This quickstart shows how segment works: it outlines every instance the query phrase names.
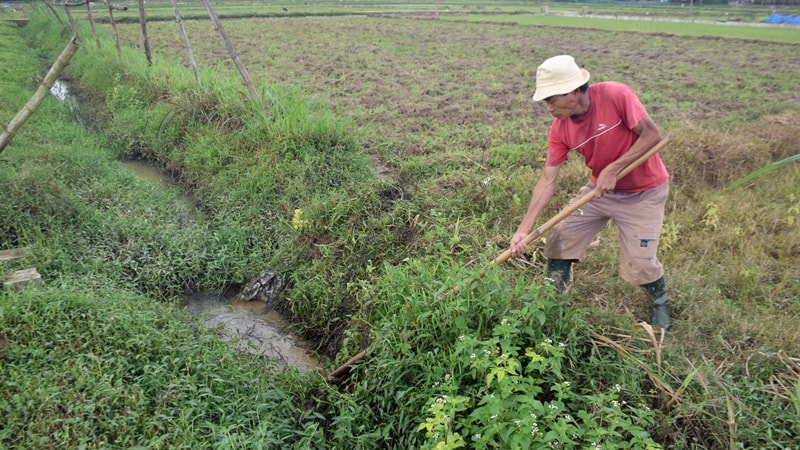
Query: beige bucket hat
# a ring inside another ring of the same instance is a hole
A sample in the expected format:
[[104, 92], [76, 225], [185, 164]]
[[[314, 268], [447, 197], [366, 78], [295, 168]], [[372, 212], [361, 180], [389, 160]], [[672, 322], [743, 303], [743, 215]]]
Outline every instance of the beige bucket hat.
[[537, 69], [536, 76], [536, 90], [533, 96], [533, 100], [538, 102], [552, 96], [566, 94], [588, 82], [590, 74], [586, 69], [579, 68], [573, 57], [569, 55], [558, 55], [545, 60]]

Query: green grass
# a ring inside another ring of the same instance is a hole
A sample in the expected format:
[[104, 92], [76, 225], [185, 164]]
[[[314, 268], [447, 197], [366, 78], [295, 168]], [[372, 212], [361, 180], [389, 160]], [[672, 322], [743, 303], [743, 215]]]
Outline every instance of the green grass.
[[[610, 226], [577, 270], [567, 310], [544, 283], [541, 256], [488, 268], [518, 221], [540, 166], [548, 117], [530, 103], [531, 74], [543, 53], [563, 50], [553, 28], [391, 17], [316, 18], [224, 22], [257, 82], [261, 103], [253, 104], [228, 64], [208, 21], [186, 23], [202, 69], [202, 88], [180, 62], [185, 55], [172, 23], [152, 23], [155, 63], [149, 68], [137, 46], [138, 25], [120, 26], [126, 47], [120, 58], [106, 36], [100, 49], [86, 42], [70, 66], [70, 75], [94, 96], [94, 133], [77, 126], [65, 106], [48, 100], [0, 157], [0, 205], [2, 248], [28, 246], [31, 257], [1, 266], [4, 271], [35, 265], [44, 276], [44, 288], [0, 293], [1, 444], [14, 447], [283, 448], [433, 448], [436, 444], [507, 447], [534, 430], [531, 413], [536, 414], [537, 442], [616, 447], [653, 440], [669, 448], [790, 448], [797, 430], [795, 358], [800, 340], [791, 321], [797, 314], [797, 166], [791, 163], [725, 193], [722, 188], [759, 168], [797, 153], [793, 47], [779, 43], [740, 41], [577, 29], [570, 48], [591, 70], [595, 80], [623, 78], [635, 87], [660, 125], [675, 138], [663, 155], [673, 177], [662, 250], [677, 320], [661, 352], [633, 325], [647, 316], [646, 295], [615, 277], [615, 230]], [[171, 306], [184, 290], [234, 291], [264, 268], [286, 271], [292, 281], [278, 305], [329, 360], [318, 374], [272, 374], [269, 366], [236, 353]], [[22, 61], [30, 74], [61, 49], [65, 32], [37, 17], [21, 32], [45, 59], [27, 58], [16, 29], [4, 27], [3, 61]], [[135, 178], [116, 159], [142, 156], [175, 176], [197, 198], [198, 217], [187, 221], [176, 192]], [[585, 180], [585, 168], [574, 158], [564, 169], [555, 211]], [[326, 373], [368, 346], [368, 355], [345, 380], [324, 380]], [[35, 75], [9, 82], [9, 99], [21, 104], [35, 85]], [[393, 168], [396, 178], [381, 180], [371, 169], [368, 155]], [[2, 103], [4, 118], [22, 106]]]

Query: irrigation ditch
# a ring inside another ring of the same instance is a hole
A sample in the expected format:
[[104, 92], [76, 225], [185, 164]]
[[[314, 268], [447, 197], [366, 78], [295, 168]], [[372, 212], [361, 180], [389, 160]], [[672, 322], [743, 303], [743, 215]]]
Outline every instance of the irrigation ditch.
[[[319, 364], [319, 357], [309, 352], [310, 343], [297, 338], [288, 331], [290, 325], [282, 314], [271, 308], [262, 293], [254, 293], [245, 299], [240, 293], [218, 294], [196, 292], [187, 294], [180, 302], [180, 307], [202, 320], [208, 327], [217, 331], [222, 339], [232, 344], [237, 350], [266, 359], [271, 367], [282, 369], [291, 367], [306, 371], [314, 370]], [[190, 224], [198, 220], [202, 214], [198, 209], [193, 194], [182, 187], [176, 179], [149, 161], [138, 159], [119, 162], [138, 177], [152, 183], [158, 188], [179, 191], [174, 210], [181, 215], [181, 222]], [[72, 93], [69, 81], [56, 80], [49, 91], [53, 96], [67, 105], [72, 116], [79, 125], [86, 127], [89, 123], [88, 115], [78, 95]], [[254, 283], [250, 282], [243, 290]]]

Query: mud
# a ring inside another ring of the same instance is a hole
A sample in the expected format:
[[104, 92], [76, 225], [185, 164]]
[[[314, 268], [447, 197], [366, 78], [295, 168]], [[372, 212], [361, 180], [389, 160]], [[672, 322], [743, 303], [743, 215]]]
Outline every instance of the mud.
[[188, 312], [200, 316], [209, 327], [220, 331], [222, 340], [232, 343], [238, 350], [265, 358], [271, 364], [276, 364], [279, 370], [291, 367], [306, 371], [314, 370], [319, 364], [319, 359], [306, 351], [307, 343], [296, 339], [286, 332], [287, 323], [278, 312], [266, 310], [266, 304], [257, 301], [251, 302], [230, 301], [218, 296], [202, 294], [195, 294], [186, 299], [182, 306]]

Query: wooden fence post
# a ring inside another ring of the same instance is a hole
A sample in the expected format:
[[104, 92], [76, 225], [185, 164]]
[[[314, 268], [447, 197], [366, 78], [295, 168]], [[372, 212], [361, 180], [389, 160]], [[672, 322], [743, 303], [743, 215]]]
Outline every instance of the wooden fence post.
[[45, 1], [44, 3], [53, 14], [62, 26], [64, 23], [62, 19], [53, 6], [50, 1]]
[[96, 30], [91, 11], [93, 2], [87, 0], [86, 2], [87, 17], [89, 21], [92, 33], [96, 43], [98, 49], [101, 47], [99, 38]]
[[260, 100], [247, 72], [238, 55], [231, 43], [223, 27], [221, 22], [211, 6], [208, 0], [202, 0], [203, 3], [210, 17], [222, 39], [227, 49], [237, 68], [244, 83], [248, 89], [251, 98], [255, 103], [260, 103]]
[[178, 7], [177, 0], [172, 0], [176, 21], [179, 27], [180, 32], [183, 40], [184, 45], [187, 51], [189, 61], [194, 73], [199, 86], [202, 86], [198, 67], [195, 59], [193, 53], [189, 40], [182, 22]]
[[108, 10], [109, 17], [110, 23], [112, 29], [112, 33], [118, 55], [121, 55], [121, 50], [119, 40], [118, 32], [117, 32], [115, 20], [113, 14], [113, 8], [109, 0], [103, 0], [103, 2], [106, 6]]
[[78, 29], [77, 24], [70, 11], [70, 6], [66, 0], [62, 4], [63, 6], [74, 34], [79, 41], [81, 38]]
[[144, 5], [144, 0], [138, 0], [139, 17], [145, 55], [147, 60], [148, 66], [152, 66], [152, 60], [147, 32], [145, 12]]

